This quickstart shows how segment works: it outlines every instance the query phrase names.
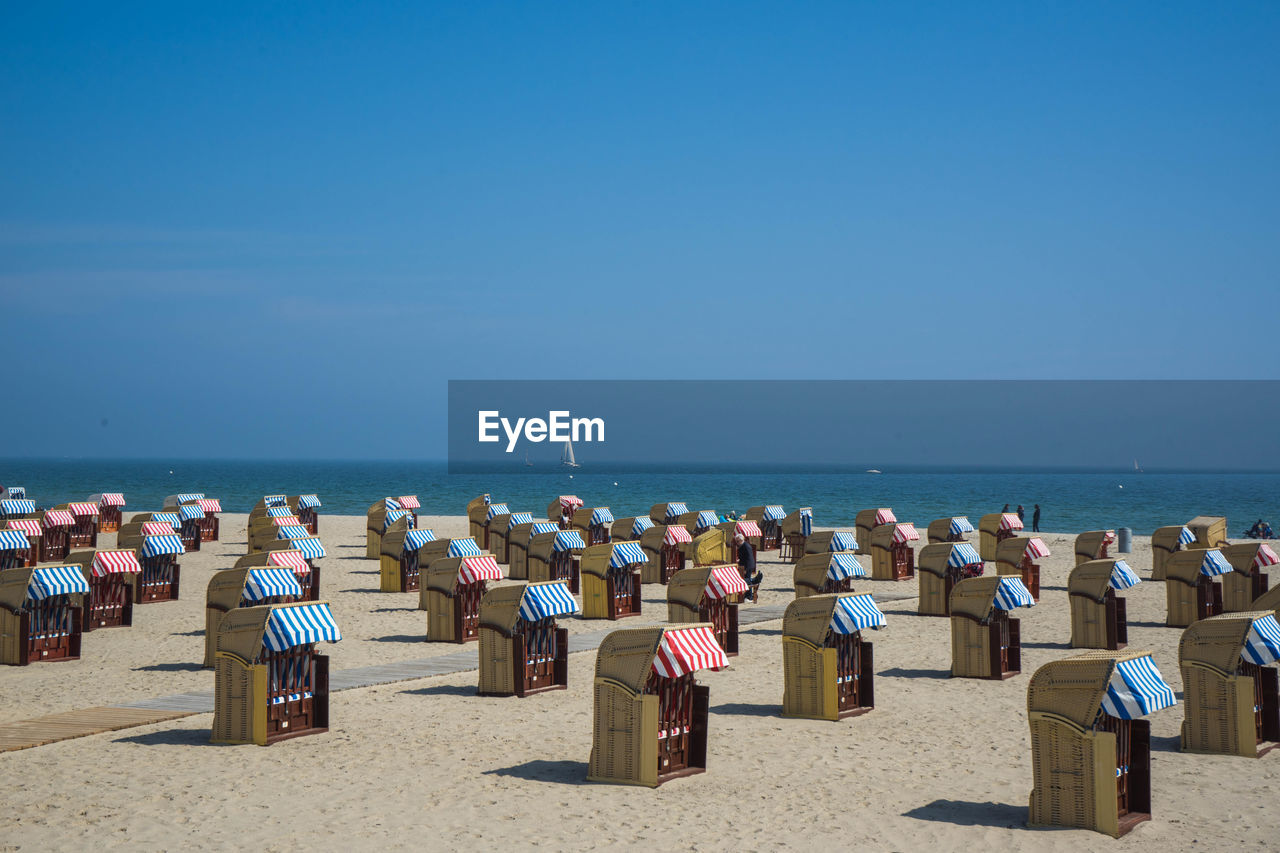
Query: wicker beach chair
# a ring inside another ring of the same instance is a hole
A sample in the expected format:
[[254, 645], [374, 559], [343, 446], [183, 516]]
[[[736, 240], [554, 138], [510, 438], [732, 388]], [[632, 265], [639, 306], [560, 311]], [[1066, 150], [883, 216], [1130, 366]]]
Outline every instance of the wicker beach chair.
[[1075, 648], [1087, 648], [1119, 650], [1127, 646], [1127, 611], [1125, 599], [1117, 595], [1117, 591], [1128, 589], [1139, 584], [1139, 579], [1124, 560], [1101, 559], [1078, 564], [1069, 575], [1067, 586], [1071, 613], [1071, 646]]
[[509, 506], [504, 503], [492, 503], [487, 507], [481, 529], [481, 535], [475, 538], [482, 549], [495, 554], [495, 559], [505, 548], [505, 533], [511, 514]]
[[996, 548], [995, 562], [997, 574], [1019, 576], [1034, 598], [1038, 603], [1040, 587], [1040, 567], [1036, 560], [1052, 555], [1049, 549], [1040, 537], [1009, 537], [1000, 541]]
[[90, 589], [78, 566], [42, 566], [34, 568], [15, 568], [0, 570], [0, 664], [22, 666], [37, 662], [75, 660], [80, 658], [83, 618], [82, 611], [83, 601]]
[[716, 565], [736, 561], [736, 549], [731, 547], [731, 541], [725, 530], [717, 526], [706, 529], [681, 546], [687, 561], [695, 566]]
[[425, 593], [424, 581], [427, 570], [438, 561], [447, 558], [477, 557], [486, 555], [471, 537], [428, 539], [419, 546], [416, 558], [419, 575], [419, 609], [428, 611], [428, 598]]
[[237, 608], [304, 601], [305, 592], [293, 572], [286, 568], [261, 566], [218, 571], [213, 574], [208, 584], [206, 594], [206, 618], [204, 668], [215, 667], [219, 624], [226, 613]]
[[536, 582], [561, 581], [565, 583], [574, 595], [581, 591], [581, 575], [580, 562], [587, 545], [580, 531], [554, 529], [534, 534], [530, 539], [527, 555], [527, 568], [528, 580]]
[[855, 550], [812, 554], [802, 557], [793, 567], [793, 583], [796, 599], [815, 595], [852, 592], [852, 579], [870, 577], [868, 570], [858, 561]]
[[897, 523], [897, 519], [891, 508], [873, 508], [861, 510], [855, 514], [855, 533], [858, 545], [857, 553], [861, 555], [867, 555], [871, 553], [872, 543], [872, 531], [881, 525]]
[[547, 514], [548, 519], [558, 524], [561, 529], [573, 529], [572, 519], [575, 512], [585, 504], [577, 495], [562, 495], [548, 503]]
[[862, 640], [861, 630], [885, 626], [885, 619], [870, 594], [841, 593], [815, 595], [793, 601], [785, 611], [782, 635], [784, 684], [782, 716], [835, 721], [870, 711], [874, 706], [874, 665], [872, 643]]
[[897, 581], [913, 578], [915, 574], [915, 553], [910, 543], [920, 538], [917, 530], [912, 523], [889, 522], [875, 527], [869, 534], [870, 545], [869, 549], [872, 559], [872, 578]]
[[806, 539], [812, 533], [813, 519], [813, 512], [811, 507], [802, 507], [788, 514], [782, 521], [782, 544], [779, 558], [796, 563], [806, 552]]
[[919, 583], [918, 615], [950, 617], [950, 594], [955, 584], [966, 578], [983, 576], [984, 565], [977, 551], [968, 542], [940, 542], [926, 545], [917, 555], [917, 564]]
[[[0, 569], [20, 568], [37, 565], [39, 542], [34, 544], [23, 529], [19, 528], [0, 530]], [[24, 520], [14, 520], [6, 523], [12, 525]], [[39, 527], [39, 522], [34, 526]]]
[[181, 539], [177, 534], [160, 534], [156, 535], [143, 535], [137, 552], [142, 569], [135, 577], [134, 604], [144, 604], [179, 600], [180, 580], [181, 566], [177, 558], [186, 552]]
[[426, 529], [409, 528], [409, 517], [402, 517], [389, 526], [380, 538], [380, 592], [414, 592], [420, 588], [421, 563], [419, 549], [436, 539], [434, 532]]
[[[302, 600], [311, 601], [320, 601], [320, 568], [312, 563], [318, 557], [310, 542], [304, 543], [304, 547], [311, 548], [312, 557], [308, 558], [307, 553], [293, 546], [292, 540], [285, 542], [273, 543], [277, 548], [243, 556], [237, 559], [234, 569], [243, 569], [260, 567], [283, 568], [291, 570], [304, 592]], [[312, 537], [312, 541], [318, 545], [319, 540]]]
[[1015, 513], [995, 513], [981, 516], [979, 526], [979, 553], [984, 561], [995, 561], [997, 545], [1002, 541], [1017, 535], [1017, 532], [1023, 529], [1023, 523]]
[[1280, 684], [1274, 664], [1280, 657], [1280, 626], [1273, 611], [1265, 610], [1221, 615], [1195, 622], [1184, 631], [1179, 646], [1179, 663], [1182, 675], [1186, 717], [1182, 727], [1182, 747], [1184, 751], [1258, 757], [1275, 748], [1280, 740]]
[[606, 544], [610, 542], [610, 530], [615, 520], [609, 507], [605, 506], [597, 507], [587, 507], [583, 506], [574, 511], [571, 518], [571, 529], [578, 530], [588, 545]]
[[530, 515], [530, 520], [517, 522], [510, 530], [507, 537], [508, 551], [508, 574], [511, 579], [528, 579], [528, 550], [532, 536], [536, 534], [560, 530], [559, 523], [554, 521], [533, 521]]
[[469, 527], [469, 534], [482, 548], [484, 542], [485, 524], [488, 517], [488, 509], [492, 502], [490, 494], [482, 494], [469, 501], [467, 505], [467, 512]]
[[138, 575], [143, 571], [134, 549], [73, 550], [65, 562], [79, 568], [89, 587], [89, 592], [84, 598], [82, 612], [82, 632], [87, 633], [100, 628], [132, 626], [133, 600]]
[[679, 517], [689, 512], [687, 504], [683, 502], [665, 502], [652, 505], [649, 515], [651, 521], [658, 525], [668, 525], [678, 523]]
[[642, 532], [639, 541], [648, 561], [642, 569], [642, 583], [655, 583], [666, 584], [673, 574], [684, 568], [687, 558], [684, 547], [692, 541], [692, 537], [682, 525], [657, 523]]
[[640, 615], [642, 602], [640, 572], [647, 559], [637, 542], [594, 544], [581, 552], [580, 573], [581, 577], [582, 615], [584, 619], [607, 619], [611, 620]]
[[1267, 543], [1252, 542], [1225, 546], [1219, 549], [1235, 571], [1221, 576], [1223, 595], [1223, 612], [1244, 612], [1253, 610], [1253, 602], [1267, 592], [1269, 585], [1269, 576], [1265, 569], [1280, 563], [1280, 557]]
[[43, 512], [41, 519], [43, 534], [40, 562], [61, 562], [70, 551], [70, 532], [75, 523], [73, 515], [67, 509], [53, 509]]
[[427, 641], [462, 643], [478, 639], [480, 602], [489, 581], [503, 579], [502, 571], [491, 553], [472, 556], [439, 558], [431, 563], [427, 571], [425, 582], [420, 589], [420, 609], [425, 609], [428, 613]]
[[68, 532], [69, 549], [97, 548], [99, 504], [95, 501], [61, 504], [55, 508], [70, 512], [73, 519], [73, 524]]
[[1226, 517], [1198, 516], [1187, 522], [1186, 526], [1195, 537], [1195, 544], [1202, 548], [1219, 548], [1228, 544], [1227, 535], [1228, 526]]
[[557, 626], [556, 617], [572, 615], [579, 610], [565, 583], [554, 581], [504, 586], [487, 591], [481, 598], [479, 618], [479, 695], [524, 697], [534, 693], [565, 688], [567, 684], [567, 630]]
[[123, 493], [101, 493], [90, 496], [89, 500], [97, 503], [99, 508], [98, 517], [98, 533], [117, 532], [121, 524], [123, 509], [126, 503]]
[[318, 535], [318, 511], [322, 504], [317, 494], [302, 494], [288, 497], [286, 505], [294, 511], [295, 516], [299, 518], [303, 525], [307, 527], [311, 535]]
[[857, 543], [855, 534], [851, 531], [828, 531], [814, 532], [806, 537], [803, 547], [802, 554], [816, 554], [839, 551], [850, 551], [857, 552]]
[[1074, 545], [1075, 557], [1075, 565], [1079, 566], [1084, 563], [1096, 560], [1102, 560], [1108, 558], [1108, 547], [1116, 541], [1116, 535], [1114, 530], [1096, 530], [1081, 533], [1077, 535]]
[[736, 547], [734, 543], [736, 535], [742, 535], [745, 542], [757, 556], [761, 550], [761, 544], [764, 538], [763, 531], [756, 521], [745, 519], [738, 519], [717, 524], [717, 528], [723, 532], [726, 546], [731, 552], [731, 558], [736, 559]]
[[711, 625], [717, 641], [727, 656], [737, 656], [739, 648], [738, 621], [738, 604], [750, 590], [736, 565], [697, 566], [676, 572], [667, 585], [668, 623], [707, 623]]
[[934, 520], [928, 525], [926, 534], [928, 544], [959, 542], [967, 541], [967, 534], [975, 532], [971, 523], [965, 515], [956, 517], [947, 517]]
[[761, 540], [759, 546], [759, 551], [773, 551], [780, 550], [783, 538], [782, 533], [782, 522], [786, 515], [784, 508], [780, 505], [763, 505], [749, 508], [745, 515], [746, 519], [756, 522], [762, 532]]
[[1034, 605], [1034, 599], [1018, 577], [987, 576], [961, 580], [953, 587], [950, 598], [952, 645], [952, 676], [999, 680], [1017, 675], [1021, 671], [1020, 648], [1020, 620], [1009, 617], [1009, 611], [1018, 607]]
[[1223, 606], [1221, 576], [1234, 570], [1218, 549], [1193, 548], [1170, 554], [1165, 563], [1168, 626], [1185, 628], [1196, 621], [1221, 614]]
[[1174, 525], [1157, 528], [1153, 533], [1151, 538], [1152, 552], [1152, 580], [1165, 580], [1165, 565], [1169, 556], [1173, 553], [1195, 543], [1195, 534], [1184, 525]]

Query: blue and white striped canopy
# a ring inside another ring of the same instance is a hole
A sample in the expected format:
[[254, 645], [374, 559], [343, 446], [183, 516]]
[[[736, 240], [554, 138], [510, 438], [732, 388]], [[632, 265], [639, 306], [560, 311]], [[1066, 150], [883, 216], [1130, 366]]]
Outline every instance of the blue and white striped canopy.
[[558, 522], [541, 522], [533, 524], [531, 531], [531, 536], [542, 534], [559, 530], [560, 528]]
[[385, 504], [385, 508], [389, 510], [397, 510], [402, 509], [402, 507], [398, 500], [391, 497], [384, 498]]
[[275, 506], [271, 507], [268, 507], [266, 511], [268, 517], [286, 517], [294, 514], [293, 510], [286, 506]]
[[598, 507], [593, 510], [590, 524], [595, 525], [613, 523], [615, 519], [608, 507]]
[[961, 568], [970, 565], [983, 563], [979, 554], [969, 543], [958, 543], [953, 546], [947, 562], [947, 566], [953, 568]]
[[1227, 574], [1233, 571], [1233, 568], [1219, 550], [1215, 549], [1210, 549], [1205, 552], [1200, 568], [1201, 574], [1212, 577]]
[[612, 569], [647, 562], [647, 558], [638, 542], [622, 542], [614, 544], [609, 564]]
[[446, 556], [453, 557], [481, 556], [482, 552], [473, 538], [460, 538], [458, 539], [452, 539]]
[[336, 642], [343, 639], [326, 602], [317, 602], [298, 606], [273, 608], [268, 617], [263, 636], [263, 644], [266, 649], [277, 652], [322, 641]]
[[415, 529], [407, 531], [403, 548], [406, 551], [415, 551], [419, 549], [428, 542], [437, 540], [433, 530], [429, 529]]
[[695, 528], [706, 528], [715, 526], [720, 523], [718, 514], [715, 511], [700, 511], [697, 517]]
[[859, 594], [857, 595], [843, 595], [836, 599], [830, 626], [830, 630], [838, 634], [846, 635], [855, 633], [865, 628], [877, 629], [886, 625], [885, 617], [869, 594]]
[[173, 496], [175, 504], [181, 504], [205, 498], [205, 493], [181, 493]]
[[1128, 589], [1135, 586], [1140, 583], [1140, 579], [1127, 564], [1124, 560], [1116, 560], [1113, 564], [1111, 575], [1109, 581], [1109, 585], [1112, 589], [1121, 590]]
[[526, 586], [519, 608], [519, 617], [527, 622], [535, 622], [547, 618], [576, 614], [579, 609], [567, 586], [562, 582]]
[[858, 546], [854, 534], [843, 531], [838, 531], [833, 534], [829, 547], [829, 551], [849, 551], [856, 550]]
[[322, 558], [326, 556], [326, 552], [319, 538], [311, 536], [289, 540], [293, 548], [302, 552], [305, 558], [309, 560]]
[[650, 518], [646, 516], [640, 516], [635, 518], [632, 527], [631, 535], [638, 537], [645, 531], [655, 526]]
[[813, 513], [811, 509], [800, 509], [801, 534], [806, 537], [812, 534]]
[[579, 549], [584, 549], [586, 545], [579, 532], [575, 530], [568, 530], [566, 531], [559, 531], [556, 535], [552, 550], [557, 553], [570, 550]]
[[321, 502], [317, 495], [312, 494], [298, 496], [298, 506], [301, 508], [316, 508], [322, 506]]
[[1034, 606], [1035, 599], [1019, 577], [1006, 576], [1000, 578], [994, 595], [994, 606], [1002, 610], [1009, 611], [1019, 607], [1027, 607]]
[[528, 524], [533, 522], [533, 515], [529, 512], [517, 512], [510, 515], [507, 529], [510, 531], [516, 526], [522, 524]]
[[667, 520], [673, 519], [689, 511], [686, 504], [682, 502], [671, 502], [667, 504], [666, 515]]
[[270, 597], [283, 596], [302, 596], [303, 591], [292, 570], [281, 568], [255, 568], [248, 571], [243, 592], [245, 598], [252, 601], [260, 601]]
[[24, 532], [20, 530], [0, 530], [0, 551], [11, 550], [26, 549], [31, 546]]
[[197, 505], [183, 505], [178, 508], [179, 516], [181, 520], [188, 520], [203, 519], [206, 513]]
[[281, 507], [286, 505], [287, 501], [287, 497], [281, 493], [277, 495], [268, 495], [263, 497], [264, 506], [269, 507]]
[[967, 517], [962, 516], [960, 517], [952, 517], [949, 528], [949, 532], [954, 535], [959, 535], [974, 532], [974, 528]]
[[496, 504], [490, 504], [486, 516], [486, 521], [493, 519], [496, 516], [510, 514], [510, 511], [508, 505], [504, 503], [500, 503]]
[[186, 553], [180, 536], [174, 535], [162, 535], [160, 536], [145, 536], [143, 544], [143, 557], [153, 557], [170, 554], [179, 555]]
[[390, 510], [384, 515], [384, 530], [402, 518], [407, 518], [409, 527], [413, 528], [415, 521], [414, 515], [411, 511], [402, 509]]
[[25, 487], [21, 486], [10, 486], [5, 491], [10, 498], [18, 499], [22, 499], [26, 497]]
[[302, 525], [294, 525], [293, 524], [280, 526], [277, 530], [277, 539], [284, 539], [305, 538], [309, 536], [310, 532], [306, 526]]
[[827, 577], [836, 581], [858, 577], [868, 577], [868, 572], [858, 561], [854, 555], [850, 553], [841, 552], [832, 554], [830, 560], [827, 571]]
[[1123, 719], [1136, 719], [1162, 709], [1174, 706], [1177, 702], [1175, 693], [1165, 681], [1149, 655], [1139, 658], [1117, 662], [1101, 705], [1101, 710], [1109, 715]]
[[1183, 526], [1179, 534], [1177, 541], [1179, 545], [1185, 546], [1194, 543], [1196, 540], [1195, 534], [1187, 527]]
[[181, 520], [179, 515], [174, 512], [157, 512], [152, 514], [152, 521], [168, 523], [176, 528], [180, 526]]
[[781, 505], [768, 505], [764, 507], [763, 519], [766, 520], [776, 521], [784, 519], [786, 515], [784, 509]]
[[33, 570], [27, 590], [27, 598], [33, 600], [41, 600], [65, 594], [89, 593], [89, 586], [79, 566], [56, 566], [54, 567], [40, 567]]
[[5, 515], [23, 515], [30, 514], [35, 512], [35, 500], [25, 499], [10, 499], [0, 500], [0, 511]]
[[1273, 614], [1268, 614], [1254, 621], [1246, 638], [1241, 657], [1247, 662], [1263, 666], [1280, 659], [1280, 625]]

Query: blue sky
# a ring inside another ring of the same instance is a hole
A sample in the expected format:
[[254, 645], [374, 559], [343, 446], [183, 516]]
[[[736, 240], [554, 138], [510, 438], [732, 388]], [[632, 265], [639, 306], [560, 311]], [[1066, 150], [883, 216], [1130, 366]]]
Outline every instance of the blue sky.
[[678, 4], [7, 4], [0, 34], [0, 321], [33, 414], [5, 420], [5, 455], [443, 456], [447, 378], [1280, 378], [1270, 327], [1280, 259], [1276, 209], [1280, 199], [1280, 6], [1273, 4], [734, 4]]

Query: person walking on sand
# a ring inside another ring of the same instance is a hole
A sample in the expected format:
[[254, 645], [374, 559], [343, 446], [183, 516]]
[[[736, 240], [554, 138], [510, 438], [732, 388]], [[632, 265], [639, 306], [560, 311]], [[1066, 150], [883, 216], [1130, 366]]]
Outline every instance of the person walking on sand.
[[1025, 513], [1024, 509], [1022, 505], [1018, 505], [1016, 512], [1020, 522], [1025, 522]]
[[748, 594], [753, 602], [758, 601], [758, 588], [763, 579], [762, 573], [757, 570], [755, 553], [753, 549], [741, 533], [736, 533], [734, 539], [737, 555], [737, 564], [744, 581], [750, 589]]
[[1033, 532], [1039, 532], [1039, 527], [1041, 515], [1041, 509], [1038, 503], [1034, 505], [1032, 528]]

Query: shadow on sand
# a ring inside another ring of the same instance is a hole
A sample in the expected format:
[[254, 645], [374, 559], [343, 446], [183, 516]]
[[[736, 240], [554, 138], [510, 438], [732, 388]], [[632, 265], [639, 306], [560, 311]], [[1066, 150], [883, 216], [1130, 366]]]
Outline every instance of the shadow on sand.
[[948, 823], [959, 826], [981, 826], [1007, 828], [1025, 828], [1028, 814], [1027, 807], [995, 802], [975, 802], [941, 799], [905, 812], [903, 816], [929, 821]]
[[548, 782], [576, 786], [591, 784], [586, 780], [588, 767], [587, 762], [564, 760], [548, 760], [538, 759], [514, 766], [485, 771], [485, 775], [493, 775], [517, 778], [532, 781]]

